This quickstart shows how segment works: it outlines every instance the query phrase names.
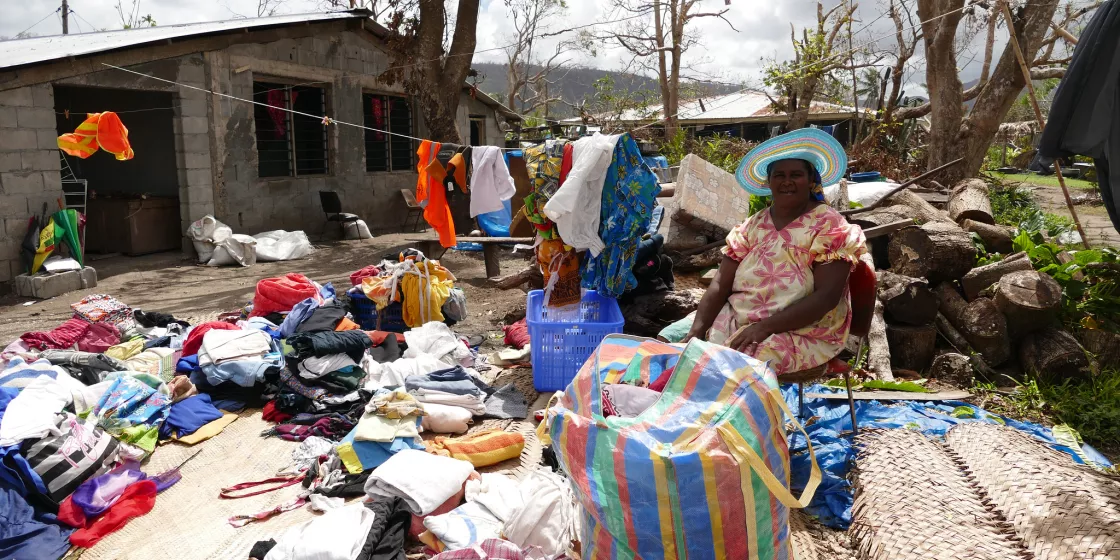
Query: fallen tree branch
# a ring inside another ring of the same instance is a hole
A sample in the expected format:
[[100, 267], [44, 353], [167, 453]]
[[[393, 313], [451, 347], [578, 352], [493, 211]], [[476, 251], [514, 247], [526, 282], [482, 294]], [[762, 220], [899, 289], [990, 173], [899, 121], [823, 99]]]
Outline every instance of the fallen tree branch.
[[882, 205], [886, 199], [898, 192], [918, 182], [943, 171], [948, 168], [963, 162], [965, 158], [959, 158], [926, 172], [899, 185], [877, 201], [869, 205], [862, 208], [847, 210], [840, 212], [841, 215], [848, 216], [865, 212], [875, 209]]

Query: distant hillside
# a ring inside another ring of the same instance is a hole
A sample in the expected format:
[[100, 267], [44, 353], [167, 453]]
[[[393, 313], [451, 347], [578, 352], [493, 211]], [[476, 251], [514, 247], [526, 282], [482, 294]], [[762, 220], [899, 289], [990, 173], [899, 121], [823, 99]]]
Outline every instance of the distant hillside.
[[[564, 75], [557, 85], [561, 89], [558, 93], [567, 103], [576, 104], [583, 100], [592, 98], [596, 93], [594, 82], [608, 75], [613, 79], [615, 91], [638, 91], [643, 89], [659, 92], [657, 80], [651, 78], [634, 74], [599, 69], [579, 67], [554, 71], [552, 79], [557, 80]], [[500, 94], [501, 101], [505, 102], [507, 65], [499, 63], [474, 63], [472, 67], [479, 72], [479, 89], [490, 94]], [[722, 94], [737, 91], [738, 87], [705, 82], [700, 84], [707, 94]], [[575, 115], [571, 107], [564, 105], [556, 105], [550, 108], [550, 115], [562, 117]]]

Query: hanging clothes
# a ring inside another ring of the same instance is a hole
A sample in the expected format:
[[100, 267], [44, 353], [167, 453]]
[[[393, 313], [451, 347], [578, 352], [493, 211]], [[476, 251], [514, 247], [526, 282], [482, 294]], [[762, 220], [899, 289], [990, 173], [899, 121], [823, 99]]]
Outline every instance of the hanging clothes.
[[1120, 174], [1113, 176], [1110, 169], [1120, 169], [1120, 50], [1120, 4], [1109, 0], [1100, 6], [1080, 37], [1064, 77], [1055, 92], [1048, 119], [1038, 146], [1040, 156], [1048, 160], [1079, 154], [1092, 157], [1096, 166], [1100, 193], [1114, 227], [1120, 232]]
[[513, 179], [503, 160], [501, 149], [493, 146], [480, 146], [472, 148], [472, 171], [470, 185], [471, 198], [470, 205], [470, 217], [476, 217], [482, 214], [504, 210], [503, 201], [511, 199], [515, 193], [515, 187]]
[[424, 208], [424, 218], [428, 223], [439, 235], [441, 246], [448, 248], [457, 245], [454, 223], [450, 208], [447, 202], [447, 192], [444, 187], [447, 171], [445, 167], [436, 157], [442, 147], [439, 142], [423, 141], [417, 152], [419, 158], [418, 169], [419, 175], [416, 194], [416, 199]]
[[128, 131], [116, 114], [111, 111], [101, 113], [89, 113], [86, 120], [79, 125], [74, 133], [69, 133], [59, 136], [57, 142], [59, 148], [67, 154], [84, 159], [88, 158], [100, 148], [115, 155], [118, 161], [131, 160], [134, 156], [134, 152], [130, 146], [128, 139]]
[[562, 144], [551, 140], [540, 145], [524, 150], [524, 157], [531, 184], [532, 192], [524, 197], [524, 211], [526, 218], [534, 227], [543, 239], [556, 239], [560, 237], [555, 225], [544, 212], [544, 207], [559, 188], [565, 150]]
[[637, 144], [629, 134], [624, 134], [616, 144], [613, 159], [603, 191], [600, 218], [600, 236], [607, 249], [594, 258], [585, 259], [581, 273], [583, 288], [596, 290], [603, 296], [617, 298], [627, 291], [637, 286], [637, 280], [632, 271], [636, 258], [637, 248], [643, 233], [648, 229], [656, 197], [661, 189], [656, 177], [644, 162]]
[[544, 207], [545, 214], [555, 222], [561, 238], [577, 251], [589, 250], [592, 256], [597, 256], [606, 247], [599, 236], [602, 196], [606, 176], [612, 162], [619, 135], [604, 136], [597, 133], [593, 136], [580, 138], [571, 145], [572, 157], [564, 162], [572, 161], [571, 170], [557, 191]]
[[432, 321], [444, 322], [442, 307], [449, 297], [455, 281], [454, 275], [446, 268], [431, 260], [425, 260], [418, 263], [413, 262], [412, 266], [404, 273], [400, 280], [400, 289], [402, 297], [402, 318], [406, 325], [413, 328], [418, 327]]

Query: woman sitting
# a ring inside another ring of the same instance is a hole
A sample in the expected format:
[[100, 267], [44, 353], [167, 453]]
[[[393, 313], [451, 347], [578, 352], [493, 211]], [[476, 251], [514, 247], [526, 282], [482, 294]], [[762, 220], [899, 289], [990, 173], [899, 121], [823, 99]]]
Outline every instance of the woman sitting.
[[745, 157], [736, 174], [741, 185], [751, 194], [773, 197], [770, 207], [755, 214], [729, 233], [718, 272], [693, 314], [663, 330], [659, 338], [671, 342], [686, 342], [695, 337], [739, 350], [769, 364], [778, 376], [816, 368], [836, 356], [845, 344], [852, 318], [846, 280], [865, 249], [865, 239], [860, 228], [849, 224], [844, 217], [824, 203], [822, 177], [830, 184], [839, 180], [845, 173], [846, 154], [833, 137], [816, 129], [804, 129], [781, 135], [760, 145]]

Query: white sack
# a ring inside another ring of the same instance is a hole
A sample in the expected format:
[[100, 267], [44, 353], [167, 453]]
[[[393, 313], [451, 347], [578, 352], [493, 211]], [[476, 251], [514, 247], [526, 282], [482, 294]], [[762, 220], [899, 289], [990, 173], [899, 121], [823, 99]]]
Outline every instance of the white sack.
[[313, 249], [305, 232], [301, 231], [292, 231], [276, 230], [261, 233], [254, 236], [256, 240], [256, 252], [257, 260], [261, 262], [282, 261], [302, 258], [311, 253]]
[[363, 220], [359, 220], [352, 222], [347, 222], [343, 224], [343, 239], [366, 239], [373, 238], [367, 225]]

